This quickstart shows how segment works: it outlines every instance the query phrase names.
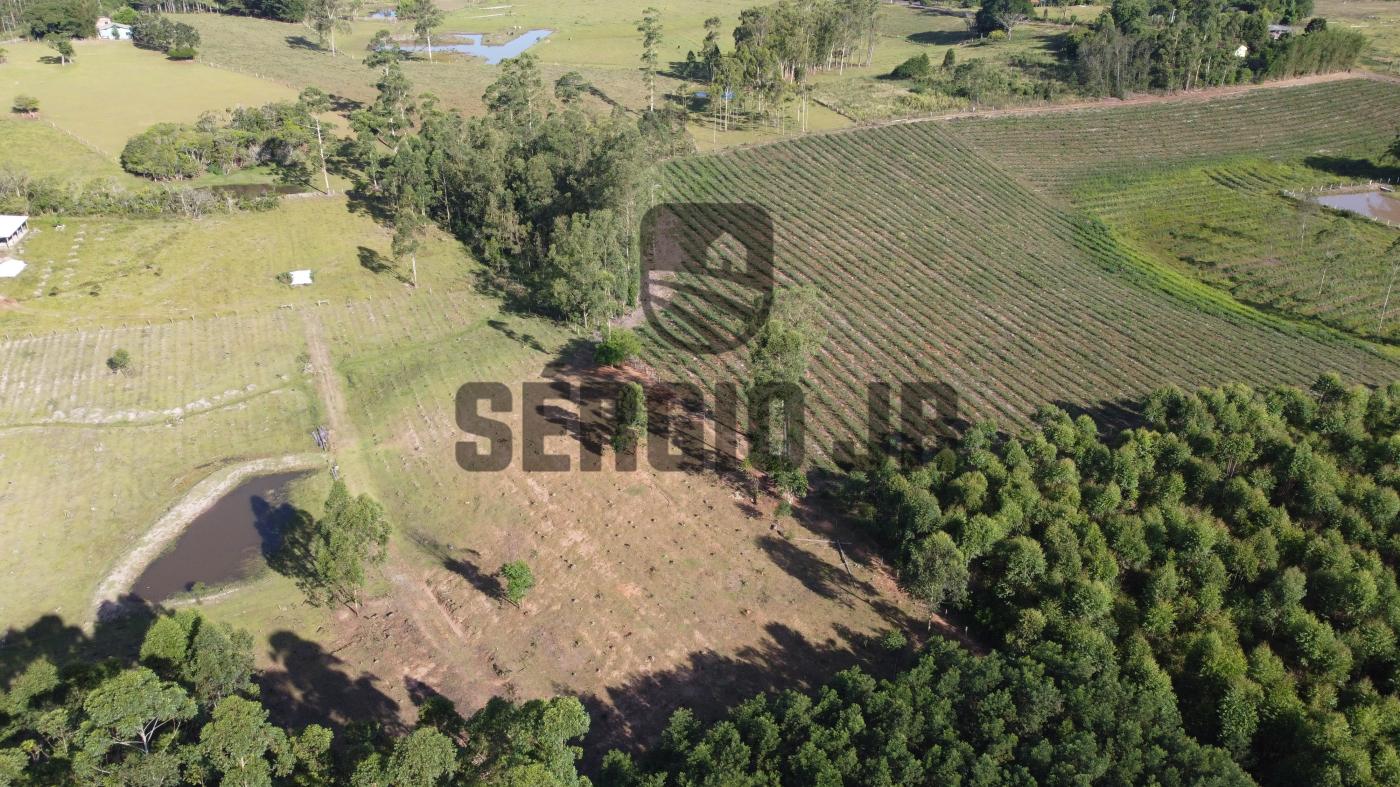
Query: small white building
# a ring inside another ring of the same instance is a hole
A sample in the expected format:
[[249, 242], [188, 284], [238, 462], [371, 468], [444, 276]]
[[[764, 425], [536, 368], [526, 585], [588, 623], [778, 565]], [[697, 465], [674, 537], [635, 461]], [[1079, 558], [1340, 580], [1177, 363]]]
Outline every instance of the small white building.
[[16, 278], [28, 265], [23, 261], [16, 259], [6, 259], [0, 262], [0, 279]]
[[290, 272], [290, 286], [307, 286], [313, 283], [311, 270], [296, 270]]
[[17, 244], [28, 231], [28, 216], [18, 215], [0, 215], [0, 248], [10, 248]]
[[96, 26], [98, 37], [105, 40], [130, 40], [132, 37], [132, 29], [129, 25], [118, 23], [107, 17], [100, 17], [97, 21]]

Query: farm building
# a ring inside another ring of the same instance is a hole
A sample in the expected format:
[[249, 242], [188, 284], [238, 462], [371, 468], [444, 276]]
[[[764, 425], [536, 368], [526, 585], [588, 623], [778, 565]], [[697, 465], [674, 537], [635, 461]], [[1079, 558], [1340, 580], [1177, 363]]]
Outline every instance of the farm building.
[[21, 215], [0, 215], [0, 247], [13, 247], [27, 232], [28, 228], [27, 223], [28, 217]]
[[132, 37], [132, 29], [130, 25], [118, 23], [107, 17], [101, 17], [97, 20], [96, 27], [99, 38], [107, 40], [130, 40]]
[[1273, 24], [1268, 25], [1268, 32], [1271, 39], [1278, 40], [1284, 36], [1294, 34], [1296, 31], [1294, 27], [1286, 25]]
[[311, 270], [294, 270], [289, 273], [290, 280], [289, 282], [291, 286], [307, 286], [313, 283]]

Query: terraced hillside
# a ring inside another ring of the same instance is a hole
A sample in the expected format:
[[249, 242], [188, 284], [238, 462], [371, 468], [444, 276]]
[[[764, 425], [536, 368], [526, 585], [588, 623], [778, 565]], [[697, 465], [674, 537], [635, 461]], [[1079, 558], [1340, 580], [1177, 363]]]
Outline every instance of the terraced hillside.
[[[1009, 162], [982, 154], [963, 140], [968, 124], [922, 123], [816, 137], [724, 155], [676, 162], [665, 171], [669, 198], [689, 202], [749, 201], [769, 208], [777, 225], [776, 260], [780, 284], [812, 284], [821, 293], [826, 341], [809, 374], [809, 430], [821, 443], [835, 437], [864, 436], [865, 380], [944, 380], [959, 391], [965, 418], [1023, 419], [1043, 400], [1115, 413], [1119, 402], [1162, 384], [1193, 386], [1228, 381], [1303, 382], [1330, 368], [1361, 381], [1394, 378], [1400, 364], [1380, 351], [1337, 333], [1267, 315], [1135, 252], [1101, 222], [1071, 212], [1008, 175]], [[1302, 117], [1295, 137], [1261, 124], [1270, 136], [1250, 142], [1218, 132], [1189, 138], [1189, 128], [1217, 128], [1236, 122], [1240, 101], [1144, 110], [1143, 127], [1188, 115], [1196, 118], [1184, 128], [1121, 158], [1126, 168], [1140, 155], [1191, 158], [1212, 147], [1227, 152], [1267, 144], [1294, 149], [1349, 145], [1378, 133], [1379, 121], [1347, 123], [1338, 136], [1326, 132], [1336, 102], [1308, 88], [1300, 112], [1314, 105], [1328, 117]], [[1064, 145], [1066, 160], [1039, 170], [1040, 183], [1068, 179], [1092, 158], [1062, 126], [1090, 127], [1098, 113], [1055, 117], [1047, 136], [1020, 135], [1019, 149], [1045, 151]], [[741, 358], [722, 356], [672, 361], [662, 372], [704, 384], [742, 377]], [[1358, 81], [1326, 89], [1400, 105], [1397, 89]], [[1274, 113], [1280, 91], [1239, 100]], [[672, 308], [684, 310], [686, 294], [679, 294]]]
[[1257, 90], [1207, 101], [1169, 101], [1147, 105], [957, 121], [955, 131], [989, 158], [1030, 185], [1048, 191], [1066, 193], [1086, 188], [1101, 190], [1121, 181], [1135, 181], [1147, 174], [1244, 155], [1278, 159], [1316, 155], [1338, 157], [1375, 154], [1394, 138], [1400, 106], [1400, 84], [1360, 78], [1299, 87]]

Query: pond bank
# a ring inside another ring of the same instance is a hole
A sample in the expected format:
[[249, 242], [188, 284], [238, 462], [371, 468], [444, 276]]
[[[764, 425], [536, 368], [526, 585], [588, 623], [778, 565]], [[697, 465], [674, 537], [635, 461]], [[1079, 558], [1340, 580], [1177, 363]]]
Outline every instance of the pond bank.
[[87, 626], [91, 627], [97, 620], [119, 615], [122, 610], [121, 599], [143, 573], [186, 529], [195, 518], [209, 509], [214, 503], [244, 482], [256, 476], [284, 472], [312, 470], [325, 467], [328, 460], [324, 453], [308, 453], [249, 461], [221, 468], [197, 483], [154, 524], [139, 540], [136, 545], [104, 578], [94, 594]]

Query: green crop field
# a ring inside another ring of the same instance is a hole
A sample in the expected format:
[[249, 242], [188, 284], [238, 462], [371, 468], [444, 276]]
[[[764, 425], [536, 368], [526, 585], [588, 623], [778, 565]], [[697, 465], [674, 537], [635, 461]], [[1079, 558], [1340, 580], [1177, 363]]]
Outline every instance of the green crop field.
[[957, 132], [1016, 177], [1041, 190], [1068, 193], [1076, 189], [1107, 190], [1150, 174], [1242, 156], [1272, 159], [1300, 159], [1306, 156], [1368, 158], [1377, 154], [1395, 137], [1400, 87], [1380, 80], [1353, 79], [1311, 86], [1263, 89], [1206, 101], [1165, 102], [1141, 107], [1119, 107], [958, 121]]
[[1355, 79], [1305, 87], [1261, 90], [1211, 101], [960, 121], [953, 126], [979, 150], [1022, 181], [1057, 198], [1066, 198], [1108, 225], [1139, 252], [1229, 290], [1241, 300], [1268, 309], [1314, 319], [1359, 335], [1394, 339], [1400, 329], [1393, 320], [1381, 320], [1393, 265], [1385, 250], [1396, 240], [1396, 231], [1359, 217], [1310, 209], [1283, 192], [1299, 192], [1397, 174], [1381, 155], [1397, 133], [1394, 119], [1400, 108], [1400, 86], [1379, 80]]
[[0, 104], [7, 110], [16, 95], [23, 93], [40, 99], [40, 115], [115, 162], [128, 138], [155, 123], [166, 121], [193, 122], [205, 111], [260, 104], [294, 97], [294, 91], [283, 85], [235, 72], [209, 68], [197, 63], [170, 61], [159, 53], [137, 49], [125, 42], [78, 41], [76, 61], [65, 66], [44, 62], [52, 53], [45, 45], [33, 42], [7, 43], [8, 62], [0, 66]]
[[[1018, 184], [1008, 172], [1024, 169], [1036, 183], [1062, 183], [1089, 168], [1091, 139], [1076, 144], [1076, 134], [1110, 126], [1101, 112], [981, 123], [923, 123], [849, 132], [673, 163], [665, 170], [669, 197], [682, 201], [751, 201], [769, 208], [777, 225], [777, 264], [781, 282], [813, 285], [822, 293], [826, 343], [812, 364], [809, 392], [817, 429], [828, 437], [861, 437], [866, 379], [949, 381], [960, 393], [965, 417], [1020, 421], [1042, 400], [1113, 413], [1117, 402], [1169, 382], [1190, 387], [1232, 380], [1303, 382], [1330, 368], [1359, 380], [1386, 381], [1400, 371], [1395, 359], [1335, 332], [1296, 325], [1249, 308], [1139, 254], [1101, 222], [1074, 213]], [[1252, 143], [1222, 131], [1238, 124], [1237, 101], [1125, 111], [1112, 125], [1114, 138], [1127, 139], [1136, 124], [1180, 122], [1135, 148], [1101, 156], [1114, 172], [1149, 154], [1190, 159], [1241, 151]], [[1400, 95], [1391, 87], [1361, 82], [1247, 97], [1249, 107], [1283, 114], [1283, 107], [1320, 106], [1323, 117], [1296, 116], [1292, 133], [1260, 123], [1268, 147], [1297, 150], [1378, 137], [1360, 118], [1328, 134], [1338, 101], [1364, 95], [1393, 108]], [[736, 375], [732, 359], [677, 359], [658, 351], [654, 357], [673, 375], [703, 383]], [[988, 157], [965, 143], [967, 136], [986, 146], [994, 129], [997, 140], [1023, 151], [1063, 151], [1059, 154]]]
[[1400, 336], [1400, 324], [1385, 297], [1394, 276], [1395, 260], [1386, 253], [1400, 236], [1394, 228], [1340, 212], [1319, 209], [1315, 204], [1284, 193], [1337, 182], [1337, 176], [1298, 165], [1259, 160], [1184, 170], [1083, 197], [1080, 204], [1147, 250], [1184, 264], [1184, 268], [1232, 292], [1238, 299], [1268, 308], [1307, 316], [1356, 334], [1394, 340]]

